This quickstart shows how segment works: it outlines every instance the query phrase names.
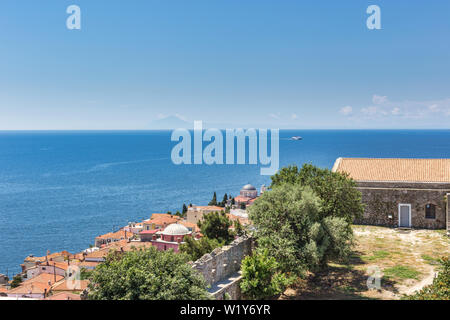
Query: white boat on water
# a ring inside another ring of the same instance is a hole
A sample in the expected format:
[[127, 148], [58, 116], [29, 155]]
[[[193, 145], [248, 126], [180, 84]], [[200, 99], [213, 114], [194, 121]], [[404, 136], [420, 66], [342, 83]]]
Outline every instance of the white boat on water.
[[290, 138], [292, 139], [290, 140], [297, 140], [295, 141], [302, 140], [302, 137], [300, 136], [294, 136]]

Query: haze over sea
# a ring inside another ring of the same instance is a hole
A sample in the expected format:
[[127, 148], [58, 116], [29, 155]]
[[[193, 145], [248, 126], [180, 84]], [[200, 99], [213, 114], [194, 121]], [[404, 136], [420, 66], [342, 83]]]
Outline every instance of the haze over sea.
[[[260, 175], [260, 168], [256, 165], [173, 165], [170, 158], [171, 149], [176, 143], [170, 141], [170, 131], [139, 131], [63, 132], [0, 132], [0, 273], [9, 272], [9, 276], [20, 271], [19, 265], [27, 255], [43, 256], [48, 249], [52, 252], [66, 250], [72, 253], [78, 252], [92, 245], [96, 236], [116, 229], [132, 221], [139, 221], [150, 217], [151, 213], [181, 210], [182, 203], [203, 205], [207, 204], [215, 190], [220, 200], [225, 192], [236, 196], [243, 185], [250, 183], [259, 188], [263, 184], [270, 185], [270, 177]], [[385, 157], [450, 158], [450, 130], [347, 130], [281, 130], [280, 135], [280, 165], [311, 163], [321, 167], [331, 168], [337, 157]], [[291, 136], [303, 136], [303, 141], [290, 141]]]

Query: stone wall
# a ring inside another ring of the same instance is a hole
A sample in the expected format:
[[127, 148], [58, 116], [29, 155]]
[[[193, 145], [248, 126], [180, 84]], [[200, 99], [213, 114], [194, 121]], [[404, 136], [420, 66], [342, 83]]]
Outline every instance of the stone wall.
[[209, 254], [206, 254], [197, 261], [193, 263], [192, 268], [198, 271], [204, 278], [207, 284], [211, 287], [210, 292], [216, 299], [223, 299], [227, 297], [236, 300], [240, 298], [240, 289], [239, 284], [241, 277], [239, 272], [240, 270], [241, 262], [245, 256], [250, 255], [253, 247], [253, 239], [248, 237], [242, 237], [235, 240], [229, 245], [221, 248], [217, 248]]
[[447, 235], [449, 235], [450, 237], [450, 203], [449, 205], [450, 197], [450, 193], [447, 193], [446, 197], [447, 207]]
[[[355, 223], [394, 227], [398, 227], [399, 222], [398, 207], [399, 204], [411, 204], [411, 223], [413, 228], [442, 229], [446, 229], [447, 211], [447, 206], [446, 195], [450, 190], [450, 184], [402, 183], [380, 182], [358, 182], [358, 188], [362, 194], [362, 201], [365, 205], [365, 211], [363, 217], [355, 221]], [[436, 215], [435, 219], [431, 219], [425, 218], [425, 206], [430, 203], [436, 205]]]

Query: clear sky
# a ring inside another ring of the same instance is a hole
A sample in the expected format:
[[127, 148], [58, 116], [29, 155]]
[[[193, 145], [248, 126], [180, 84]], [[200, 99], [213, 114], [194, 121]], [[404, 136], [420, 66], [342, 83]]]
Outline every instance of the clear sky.
[[[151, 129], [173, 120], [202, 120], [210, 126], [300, 128], [450, 128], [450, 2], [443, 0], [372, 0], [313, 1], [285, 0], [152, 0], [109, 1], [105, 0], [1, 0], [0, 5], [0, 130], [23, 129]], [[67, 30], [66, 25], [66, 8], [73, 3], [81, 7], [81, 30]], [[381, 30], [369, 30], [366, 26], [367, 8], [371, 3], [381, 7]]]

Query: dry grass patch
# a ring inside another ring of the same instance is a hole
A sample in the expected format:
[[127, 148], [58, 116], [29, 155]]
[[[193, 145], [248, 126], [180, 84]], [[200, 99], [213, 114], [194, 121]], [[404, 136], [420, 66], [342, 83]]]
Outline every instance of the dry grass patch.
[[[398, 299], [404, 294], [418, 289], [432, 281], [437, 259], [450, 254], [450, 239], [446, 236], [445, 231], [424, 230], [399, 231], [394, 229], [374, 226], [353, 226], [356, 243], [353, 255], [347, 265], [329, 264], [329, 269], [317, 274], [312, 274], [303, 280], [299, 280], [297, 284], [286, 291], [281, 299]], [[370, 275], [368, 271], [375, 269], [382, 273], [380, 290], [369, 290], [367, 286], [367, 280]]]

